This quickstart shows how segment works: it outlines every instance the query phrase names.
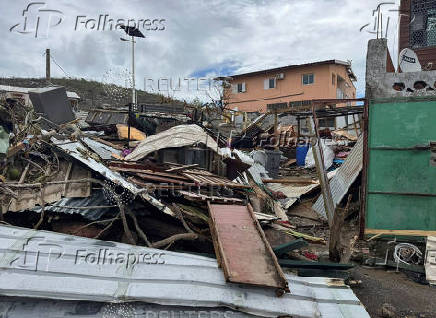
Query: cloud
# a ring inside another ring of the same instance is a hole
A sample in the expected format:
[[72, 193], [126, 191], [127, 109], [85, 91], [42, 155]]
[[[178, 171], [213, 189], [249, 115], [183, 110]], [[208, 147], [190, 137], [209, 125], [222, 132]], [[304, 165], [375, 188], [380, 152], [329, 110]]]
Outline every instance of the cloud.
[[[30, 1], [3, 1], [0, 6], [3, 16], [0, 23], [3, 76], [25, 76], [41, 77], [45, 75], [45, 49], [50, 47], [53, 57], [65, 71], [52, 64], [52, 76], [57, 77], [65, 76], [101, 80], [108, 71], [114, 68], [130, 68], [131, 58], [130, 43], [120, 41], [120, 37], [124, 36], [122, 31], [99, 31], [82, 28], [74, 31], [77, 15], [98, 20], [99, 16], [107, 14], [110, 19], [164, 19], [165, 31], [144, 31], [146, 38], [137, 40], [135, 61], [138, 87], [142, 87], [144, 78], [182, 78], [190, 76], [205, 76], [226, 75], [287, 65], [330, 59], [351, 60], [359, 80], [357, 84], [358, 96], [364, 95], [364, 78], [367, 40], [376, 36], [365, 31], [359, 32], [360, 27], [367, 23], [373, 23], [372, 11], [380, 1], [330, 0], [272, 0], [266, 1], [244, 0], [124, 1], [119, 0], [111, 1], [45, 1], [47, 9], [60, 10], [63, 14], [63, 21], [50, 29], [48, 38], [36, 38], [29, 34], [22, 34], [9, 31], [10, 27], [23, 21], [22, 12]], [[395, 48], [394, 57], [397, 53], [396, 12], [391, 13], [389, 45]], [[180, 92], [182, 98], [191, 99], [197, 95], [206, 99], [204, 92]], [[125, 83], [126, 79], [114, 78], [114, 82]]]

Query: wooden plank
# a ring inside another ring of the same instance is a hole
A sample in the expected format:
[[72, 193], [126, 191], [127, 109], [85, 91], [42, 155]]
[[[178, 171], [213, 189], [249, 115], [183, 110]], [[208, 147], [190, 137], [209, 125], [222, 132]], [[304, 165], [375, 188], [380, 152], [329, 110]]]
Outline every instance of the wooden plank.
[[299, 249], [308, 245], [308, 242], [303, 239], [300, 238], [277, 246], [273, 248], [274, 253], [279, 257], [280, 257], [291, 251], [298, 249]]
[[350, 264], [333, 263], [327, 262], [320, 262], [296, 260], [280, 259], [279, 260], [279, 264], [284, 267], [291, 268], [296, 268], [317, 269], [327, 269], [346, 270], [354, 267], [354, 265]]
[[166, 170], [166, 172], [174, 172], [183, 170], [191, 168], [198, 166], [198, 164], [189, 164], [191, 165], [187, 165], [178, 167], [174, 167]]
[[277, 294], [280, 295], [289, 290], [287, 285], [287, 281], [278, 263], [277, 259], [262, 230], [250, 206], [232, 205], [213, 205], [208, 202], [210, 217], [210, 224], [211, 232], [215, 249], [226, 278], [228, 282], [240, 283], [275, 288], [277, 289]]
[[436, 235], [436, 231], [415, 230], [398, 230], [378, 229], [367, 229], [369, 228], [365, 229], [365, 235], [368, 234], [392, 235], [409, 236], [434, 236]]
[[262, 179], [262, 182], [265, 183], [272, 183], [291, 184], [319, 184], [319, 181], [315, 180], [310, 179], [312, 178], [300, 177], [287, 177], [283, 179]]
[[[146, 138], [146, 134], [139, 130], [133, 127], [130, 127], [130, 139], [133, 140], [141, 141], [145, 139]], [[116, 126], [117, 130], [117, 134], [120, 140], [121, 139], [128, 139], [128, 126], [123, 124], [117, 124]]]

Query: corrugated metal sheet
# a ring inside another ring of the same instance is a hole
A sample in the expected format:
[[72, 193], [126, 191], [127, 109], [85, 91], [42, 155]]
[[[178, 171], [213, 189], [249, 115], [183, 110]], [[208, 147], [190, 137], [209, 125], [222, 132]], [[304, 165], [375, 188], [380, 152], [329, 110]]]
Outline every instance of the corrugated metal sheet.
[[[362, 169], [363, 163], [363, 134], [361, 134], [357, 142], [353, 148], [349, 155], [341, 166], [337, 169], [337, 173], [332, 179], [329, 184], [330, 189], [335, 207], [336, 207], [348, 191], [349, 188], [356, 179]], [[324, 201], [322, 195], [321, 195], [312, 207], [323, 219], [327, 219], [326, 213], [324, 207]]]
[[[299, 200], [302, 195], [307, 194], [319, 187], [319, 184], [312, 184], [304, 186], [298, 186], [290, 184], [268, 183], [267, 186], [268, 189], [275, 192], [281, 192], [288, 198], [279, 200], [283, 208], [287, 209], [293, 205], [293, 204]], [[329, 180], [335, 175], [337, 171], [331, 171], [327, 173], [327, 177]]]
[[302, 195], [306, 194], [319, 187], [319, 184], [312, 184], [305, 186], [295, 186], [287, 184], [271, 183], [267, 184], [268, 189], [275, 192], [281, 192], [288, 198], [279, 200], [283, 208], [287, 209], [292, 206], [296, 202], [297, 202]]
[[436, 285], [436, 237], [434, 236], [428, 236], [427, 239], [426, 251], [425, 264], [426, 280], [432, 285]]
[[[74, 114], [76, 119], [78, 119], [78, 123], [79, 128], [86, 128], [91, 127], [85, 121], [88, 115], [88, 112], [86, 111], [74, 111], [73, 109]], [[68, 95], [68, 92], [67, 93]]]
[[80, 161], [86, 165], [92, 170], [98, 172], [108, 179], [116, 184], [118, 184], [132, 192], [134, 194], [138, 194], [140, 191], [140, 189], [131, 183], [127, 181], [118, 173], [113, 171], [108, 168], [103, 164], [95, 160], [90, 156], [85, 156], [88, 151], [79, 141], [75, 141], [75, 142], [68, 140], [65, 141], [56, 139], [57, 138], [52, 137], [51, 140], [56, 146], [64, 151], [71, 156]]
[[168, 148], [190, 146], [199, 144], [203, 144], [215, 151], [219, 150], [216, 141], [211, 136], [206, 133], [204, 129], [199, 126], [194, 124], [188, 125], [181, 125], [173, 127], [167, 130], [151, 136], [140, 142], [138, 146], [131, 153], [124, 158], [128, 160], [136, 161], [142, 159], [151, 153], [158, 150]]
[[[47, 213], [47, 211], [59, 213], [74, 214], [79, 214], [88, 219], [92, 221], [100, 219], [103, 215], [111, 211], [111, 203], [106, 200], [103, 191], [98, 190], [93, 192], [90, 197], [84, 198], [64, 198], [50, 205], [45, 205], [44, 209]], [[39, 213], [43, 210], [41, 207], [37, 207], [32, 210]], [[107, 206], [103, 208], [85, 208], [88, 207], [95, 207], [98, 206]]]
[[248, 172], [256, 183], [259, 184], [263, 184], [262, 179], [269, 179], [268, 173], [265, 168], [264, 166], [259, 163], [256, 162], [247, 170]]
[[166, 113], [170, 113], [179, 114], [184, 113], [185, 109], [183, 104], [139, 104], [141, 105], [137, 105], [138, 111], [139, 112], [147, 113], [149, 112]]
[[[50, 232], [32, 230], [0, 225], [0, 295], [6, 296], [100, 302], [122, 302], [137, 301], [170, 306], [207, 307], [209, 308], [226, 307], [250, 314], [267, 317], [290, 316], [294, 317], [365, 318], [370, 317], [350, 288], [344, 285], [341, 280], [326, 278], [314, 278], [286, 276], [292, 292], [277, 298], [273, 290], [256, 287], [241, 286], [237, 284], [226, 283], [222, 270], [218, 268], [216, 260], [198, 256], [118, 243], [102, 241]], [[131, 254], [130, 262], [108, 262], [109, 255], [125, 255]], [[141, 255], [158, 255], [147, 262]], [[140, 260], [133, 265], [134, 255]]]
[[[0, 91], [12, 92], [23, 93], [27, 94], [29, 91], [38, 90], [38, 88], [33, 88], [17, 87], [6, 85], [0, 85]], [[76, 92], [66, 91], [67, 97], [70, 99], [80, 99], [79, 95]]]
[[123, 124], [127, 124], [128, 120], [128, 113], [125, 111], [100, 110], [99, 110], [92, 110], [91, 112], [90, 110], [86, 119], [86, 122], [91, 125], [110, 125]]
[[91, 156], [86, 156], [87, 150], [81, 143], [77, 141], [75, 142], [67, 140], [68, 141], [59, 140], [53, 137], [52, 136], [51, 140], [56, 146], [64, 151], [74, 158], [80, 161], [86, 165], [92, 170], [99, 173], [107, 179], [118, 185], [119, 185], [132, 192], [132, 194], [136, 195], [140, 194], [142, 198], [157, 208], [161, 211], [174, 217], [174, 213], [167, 207], [158, 200], [147, 193], [143, 192], [142, 190], [132, 183], [126, 180], [117, 172], [112, 171], [103, 164], [94, 160]]
[[0, 317], [15, 318], [58, 318], [62, 317], [79, 318], [185, 318], [256, 318], [257, 316], [252, 315], [222, 307], [213, 308], [203, 307], [171, 306], [152, 304], [142, 302], [120, 303], [113, 303], [51, 300], [32, 298], [10, 297], [0, 297]]
[[87, 137], [84, 137], [83, 140], [84, 143], [100, 156], [101, 159], [105, 160], [109, 160], [113, 159], [111, 154], [115, 154], [119, 156], [121, 155], [121, 151], [109, 146], [99, 142]]

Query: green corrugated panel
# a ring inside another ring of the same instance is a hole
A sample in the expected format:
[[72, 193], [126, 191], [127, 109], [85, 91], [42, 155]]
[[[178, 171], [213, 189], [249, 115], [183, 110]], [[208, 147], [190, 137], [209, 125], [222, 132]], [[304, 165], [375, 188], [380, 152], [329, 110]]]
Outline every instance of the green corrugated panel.
[[[369, 162], [367, 174], [366, 229], [410, 230], [436, 231], [436, 168], [430, 165], [430, 150], [403, 150], [407, 148], [422, 145], [429, 145], [429, 141], [436, 141], [436, 100], [423, 100], [421, 101], [408, 102], [396, 101], [371, 103], [369, 107], [369, 136], [368, 140], [369, 152]], [[393, 150], [379, 149], [383, 147], [388, 148], [404, 148]], [[425, 194], [435, 196], [425, 196]]]

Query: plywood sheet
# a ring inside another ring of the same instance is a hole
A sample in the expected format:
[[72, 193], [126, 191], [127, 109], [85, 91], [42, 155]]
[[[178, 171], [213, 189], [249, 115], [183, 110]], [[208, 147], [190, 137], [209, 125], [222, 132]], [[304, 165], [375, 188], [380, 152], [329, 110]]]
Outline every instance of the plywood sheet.
[[213, 205], [209, 204], [210, 220], [210, 225], [217, 257], [223, 269], [227, 280], [231, 282], [270, 287], [277, 288], [283, 291], [288, 291], [287, 282], [274, 254], [259, 224], [254, 216], [251, 206], [233, 205]]

